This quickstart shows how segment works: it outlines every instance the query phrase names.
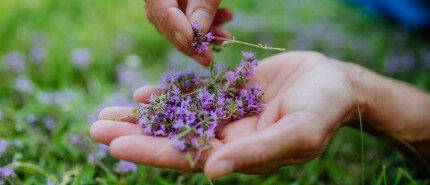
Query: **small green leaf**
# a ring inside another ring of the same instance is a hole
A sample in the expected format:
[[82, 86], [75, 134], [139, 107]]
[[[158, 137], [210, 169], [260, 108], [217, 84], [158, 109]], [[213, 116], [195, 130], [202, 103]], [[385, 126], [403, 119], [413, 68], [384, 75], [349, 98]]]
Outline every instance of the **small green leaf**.
[[137, 112], [137, 108], [133, 108], [131, 112], [131, 114], [135, 114]]
[[202, 108], [200, 104], [198, 103], [196, 104], [198, 109], [201, 110], [202, 110]]
[[235, 102], [234, 101], [230, 101], [230, 102], [229, 106], [230, 110], [234, 110], [235, 108]]
[[167, 125], [168, 123], [166, 118], [163, 118], [162, 123], [163, 121], [163, 124]]
[[264, 48], [264, 46], [263, 45], [259, 43], [258, 46], [260, 48]]
[[210, 145], [206, 145], [203, 149], [204, 150], [208, 150], [214, 148]]
[[190, 164], [190, 166], [193, 165], [193, 161], [192, 157], [190, 153], [186, 153], [186, 158], [187, 160]]

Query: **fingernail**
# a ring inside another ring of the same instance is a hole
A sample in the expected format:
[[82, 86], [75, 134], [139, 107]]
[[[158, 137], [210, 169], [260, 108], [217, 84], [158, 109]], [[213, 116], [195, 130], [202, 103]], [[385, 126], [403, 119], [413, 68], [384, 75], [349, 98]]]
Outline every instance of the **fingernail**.
[[205, 11], [201, 9], [198, 9], [195, 11], [194, 12], [190, 18], [190, 22], [192, 23], [195, 22], [199, 22], [201, 26], [203, 24], [205, 24], [199, 20], [208, 20], [210, 19], [210, 15]]
[[206, 59], [202, 56], [198, 54], [193, 55], [191, 57], [199, 63], [203, 65], [207, 65], [207, 63]]
[[183, 36], [182, 35], [182, 34], [176, 31], [174, 31], [173, 34], [174, 38], [182, 45], [185, 47], [188, 47], [188, 43], [185, 37]]
[[224, 176], [232, 172], [233, 172], [234, 168], [234, 164], [232, 160], [223, 160], [225, 161], [221, 161], [216, 164], [211, 168], [209, 177], [207, 177], [211, 179], [215, 178], [219, 178]]

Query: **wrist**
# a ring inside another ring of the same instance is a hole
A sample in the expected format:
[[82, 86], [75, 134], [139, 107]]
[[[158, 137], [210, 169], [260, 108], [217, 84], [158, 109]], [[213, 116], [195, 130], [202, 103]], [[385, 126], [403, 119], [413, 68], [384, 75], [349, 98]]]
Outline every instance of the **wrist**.
[[357, 127], [359, 127], [359, 117], [358, 108], [359, 106], [362, 121], [363, 123], [367, 122], [369, 109], [374, 106], [370, 105], [376, 100], [377, 89], [377, 85], [371, 74], [372, 72], [361, 66], [353, 63], [344, 62], [335, 60], [331, 60], [332, 63], [343, 71], [346, 77], [347, 86], [348, 85], [352, 95], [352, 101], [349, 112], [342, 125], [347, 125]]
[[[379, 137], [390, 137], [394, 136], [402, 139], [410, 143], [417, 143], [430, 138], [430, 122], [429, 124], [430, 117], [428, 113], [430, 112], [430, 95], [406, 83], [384, 77], [356, 64], [349, 64], [349, 76], [356, 99], [356, 103], [360, 108], [362, 119], [364, 129]], [[358, 114], [356, 119], [352, 118], [350, 122], [359, 126]], [[358, 113], [357, 106], [354, 111]]]

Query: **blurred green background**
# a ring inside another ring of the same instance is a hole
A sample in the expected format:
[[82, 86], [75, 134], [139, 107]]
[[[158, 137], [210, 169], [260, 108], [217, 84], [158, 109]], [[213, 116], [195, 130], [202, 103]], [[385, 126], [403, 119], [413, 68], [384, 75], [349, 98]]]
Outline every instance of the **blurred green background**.
[[[57, 183], [86, 184], [209, 184], [202, 173], [192, 174], [140, 165], [136, 172], [117, 172], [116, 166], [119, 161], [107, 154], [105, 148], [96, 144], [88, 136], [89, 127], [103, 107], [114, 105], [135, 106], [131, 99], [132, 91], [140, 86], [158, 83], [163, 72], [185, 67], [202, 68], [195, 62], [175, 50], [163, 36], [159, 35], [153, 26], [146, 20], [142, 0], [79, 0], [67, 1], [45, 0], [2, 0], [0, 8], [0, 144], [7, 145], [6, 150], [0, 150], [0, 166], [10, 165], [18, 175], [5, 183], [24, 184], [45, 184], [49, 181]], [[408, 82], [429, 92], [430, 86], [430, 43], [411, 31], [401, 29], [381, 18], [366, 15], [356, 8], [340, 1], [303, 0], [299, 1], [269, 0], [237, 0], [223, 2], [221, 6], [232, 8], [235, 13], [234, 21], [225, 25], [238, 40], [294, 50], [314, 50], [344, 61], [353, 61], [382, 74]], [[306, 164], [282, 168], [268, 175], [253, 175], [233, 174], [213, 182], [219, 184], [358, 184], [361, 180], [360, 132], [351, 128], [342, 128], [335, 136], [324, 153], [316, 159]], [[429, 184], [430, 180], [423, 166], [409, 159], [395, 149], [365, 133], [364, 138], [365, 184], [377, 184], [383, 182], [384, 172], [389, 184]], [[260, 59], [277, 53], [233, 44], [216, 55], [216, 61], [232, 67], [240, 62], [240, 50], [253, 50]]]

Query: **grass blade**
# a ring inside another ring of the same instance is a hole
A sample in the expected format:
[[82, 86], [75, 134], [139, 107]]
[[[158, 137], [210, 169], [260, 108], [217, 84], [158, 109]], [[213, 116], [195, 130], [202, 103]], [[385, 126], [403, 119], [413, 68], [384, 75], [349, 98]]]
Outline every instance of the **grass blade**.
[[364, 141], [363, 132], [362, 123], [361, 114], [358, 104], [357, 105], [359, 116], [360, 125], [361, 141], [361, 169], [362, 181], [362, 185], [364, 185], [364, 179], [365, 181], [364, 172]]

